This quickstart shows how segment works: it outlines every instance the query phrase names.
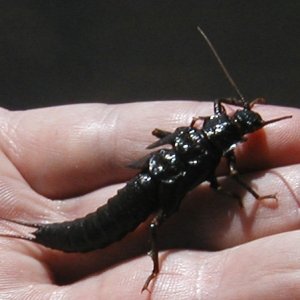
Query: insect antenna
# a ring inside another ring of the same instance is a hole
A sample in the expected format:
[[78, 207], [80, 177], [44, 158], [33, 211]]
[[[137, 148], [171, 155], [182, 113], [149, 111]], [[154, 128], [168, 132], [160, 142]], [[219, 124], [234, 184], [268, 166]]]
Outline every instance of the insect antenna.
[[237, 85], [233, 79], [229, 72], [225, 66], [219, 55], [214, 46], [207, 36], [201, 28], [200, 26], [197, 26], [197, 29], [200, 33], [208, 45], [210, 49], [214, 55], [217, 60], [227, 79], [236, 92], [240, 99], [244, 104], [245, 107], [248, 108], [248, 103], [246, 102], [244, 97], [240, 91]]

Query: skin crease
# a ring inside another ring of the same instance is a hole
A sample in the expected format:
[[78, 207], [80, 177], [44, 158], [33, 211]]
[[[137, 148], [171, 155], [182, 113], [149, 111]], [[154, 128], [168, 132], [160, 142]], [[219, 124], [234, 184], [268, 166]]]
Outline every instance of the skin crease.
[[[252, 109], [260, 113], [264, 120], [290, 115], [294, 118], [272, 124], [249, 136], [247, 142], [239, 145], [236, 150], [239, 170], [243, 173], [242, 178], [262, 195], [277, 193], [278, 202], [268, 199], [258, 203], [253, 197], [227, 178], [220, 181], [224, 189], [238, 193], [243, 201], [243, 209], [238, 205], [236, 200], [212, 191], [207, 184], [202, 184], [186, 196], [179, 211], [161, 226], [159, 236], [161, 273], [150, 286], [152, 293], [140, 291], [152, 268], [152, 261], [145, 255], [149, 247], [147, 221], [121, 241], [106, 248], [84, 254], [68, 254], [46, 248], [30, 242], [2, 237], [0, 241], [0, 299], [121, 299], [168, 299], [300, 299], [300, 218], [299, 214], [300, 190], [300, 109], [258, 105]], [[172, 130], [180, 126], [188, 126], [194, 116], [207, 116], [213, 113], [213, 103], [180, 101], [151, 102], [118, 105], [94, 104], [74, 105], [13, 112], [0, 108], [0, 217], [31, 222], [49, 222], [70, 220], [92, 211], [104, 203], [135, 174], [135, 170], [125, 168], [127, 164], [147, 154], [145, 147], [156, 140], [150, 133], [155, 128]], [[21, 229], [2, 220], [0, 224], [0, 233], [18, 233]], [[218, 171], [218, 175], [225, 175], [227, 171], [224, 163]], [[225, 106], [229, 113], [237, 108]]]

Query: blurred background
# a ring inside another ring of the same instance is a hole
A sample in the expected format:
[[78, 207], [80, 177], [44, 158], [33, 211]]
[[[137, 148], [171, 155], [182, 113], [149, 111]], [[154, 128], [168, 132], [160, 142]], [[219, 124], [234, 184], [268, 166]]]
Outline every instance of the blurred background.
[[12, 109], [20, 109], [83, 102], [99, 102], [114, 103], [163, 99], [210, 100], [221, 97], [236, 96], [234, 91], [228, 83], [203, 39], [195, 28], [199, 23], [214, 44], [226, 65], [242, 92], [247, 98], [264, 97], [268, 98], [268, 103], [300, 107], [300, 21], [300, 0], [280, 1], [232, 1], [201, 0], [169, 1], [143, 1], [139, 0], [117, 1], [68, 0], [19, 1], [0, 1], [0, 105]]

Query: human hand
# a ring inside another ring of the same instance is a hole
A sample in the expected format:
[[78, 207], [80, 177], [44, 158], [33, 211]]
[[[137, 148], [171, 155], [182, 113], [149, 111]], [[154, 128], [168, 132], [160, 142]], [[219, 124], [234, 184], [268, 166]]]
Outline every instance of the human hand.
[[[257, 203], [253, 197], [226, 179], [223, 183], [224, 188], [237, 192], [242, 196], [244, 208], [240, 208], [235, 200], [217, 194], [203, 183], [185, 198], [178, 213], [168, 219], [159, 232], [159, 247], [168, 251], [160, 251], [161, 272], [151, 286], [151, 295], [146, 291], [140, 295], [141, 288], [152, 269], [152, 262], [145, 254], [149, 248], [147, 223], [143, 224], [122, 240], [104, 249], [82, 254], [69, 254], [49, 249], [31, 242], [8, 238], [0, 238], [0, 299], [9, 299], [144, 299], [283, 299], [300, 297], [298, 270], [300, 266], [299, 204], [300, 200], [300, 111], [296, 109], [268, 106], [255, 106], [254, 110], [260, 112], [264, 120], [291, 114], [293, 118], [267, 126], [262, 130], [250, 136], [247, 142], [238, 146], [237, 153], [238, 168], [244, 173], [243, 177], [260, 195], [277, 193], [278, 205], [271, 205], [267, 200]], [[213, 103], [185, 102], [161, 102], [137, 103], [113, 106], [100, 104], [63, 106], [19, 112], [0, 111], [0, 144], [1, 148], [0, 181], [0, 217], [31, 222], [54, 222], [74, 219], [82, 216], [102, 205], [128, 180], [136, 173], [125, 166], [148, 152], [144, 148], [155, 140], [150, 131], [156, 127], [171, 131], [180, 126], [188, 126], [193, 116], [212, 115]], [[0, 232], [13, 234], [14, 226], [2, 221]], [[225, 169], [220, 168], [219, 174], [225, 174]], [[53, 201], [49, 199], [67, 199]]]

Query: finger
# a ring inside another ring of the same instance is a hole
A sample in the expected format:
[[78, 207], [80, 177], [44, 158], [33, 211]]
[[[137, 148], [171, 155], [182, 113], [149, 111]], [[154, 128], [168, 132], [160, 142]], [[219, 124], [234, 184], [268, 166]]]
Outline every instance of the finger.
[[[236, 198], [218, 193], [205, 184], [198, 187], [183, 199], [180, 209], [165, 222], [159, 231], [159, 239], [162, 247], [166, 248], [181, 247], [190, 247], [202, 249], [222, 249], [247, 242], [258, 238], [300, 228], [299, 208], [300, 204], [300, 164], [277, 168], [262, 172], [252, 172], [241, 178], [261, 196], [275, 194], [278, 200], [270, 199], [257, 200], [247, 191], [228, 178], [220, 182], [224, 190], [238, 195], [243, 203], [242, 208]], [[119, 185], [113, 187], [105, 188], [88, 195], [83, 196], [78, 199], [61, 203], [60, 209], [68, 219], [82, 216], [106, 203], [106, 199], [115, 194]], [[146, 241], [148, 237], [148, 231], [145, 231]], [[149, 225], [145, 223], [144, 228]], [[139, 236], [138, 241], [142, 241]]]
[[166, 225], [161, 227], [160, 236], [163, 246], [176, 245], [179, 247], [194, 247], [198, 249], [224, 249], [263, 237], [300, 228], [299, 208], [300, 204], [300, 191], [299, 187], [300, 177], [300, 164], [292, 166], [277, 168], [264, 172], [254, 172], [242, 177], [245, 182], [257, 191], [259, 195], [267, 195], [276, 194], [278, 201], [273, 199], [257, 200], [251, 194], [228, 179], [221, 183], [223, 187], [226, 191], [233, 192], [240, 196], [243, 206], [242, 208], [235, 198], [218, 194], [210, 189], [208, 186], [197, 189], [188, 195], [184, 200], [178, 213], [172, 217]]
[[168, 299], [176, 297], [179, 299], [220, 299], [224, 300], [243, 299], [298, 299], [300, 295], [299, 287], [299, 253], [298, 248], [300, 240], [298, 231], [291, 232], [257, 240], [238, 247], [219, 252], [211, 253], [198, 252], [194, 251], [167, 253], [163, 259], [161, 272], [154, 284], [151, 296], [155, 299]]
[[[299, 173], [300, 164], [297, 169], [293, 166], [278, 168], [269, 173], [264, 174], [253, 174], [243, 178], [249, 183], [248, 179], [260, 193], [268, 194], [278, 191], [278, 206], [267, 203], [257, 203], [251, 194], [243, 194], [241, 190], [237, 191], [243, 196], [243, 209], [239, 206], [235, 199], [217, 195], [207, 187], [200, 188], [184, 200], [181, 208], [178, 213], [173, 216], [160, 228], [158, 236], [159, 240], [159, 249], [185, 248], [189, 249], [193, 248], [210, 250], [223, 249], [248, 242], [252, 240], [291, 230], [299, 229], [300, 222], [298, 213], [300, 198], [300, 189], [290, 186], [295, 182], [300, 182]], [[148, 221], [133, 232], [129, 234], [122, 240], [98, 251], [81, 254], [70, 254], [45, 248], [32, 243], [15, 240], [9, 240], [14, 250], [22, 245], [40, 252], [42, 256], [41, 260], [48, 266], [57, 282], [71, 282], [81, 279], [98, 271], [102, 271], [116, 264], [139, 255], [145, 255], [150, 246], [148, 242], [149, 236]], [[77, 205], [72, 208], [71, 202], [63, 202], [62, 207], [63, 214], [67, 217], [75, 214], [82, 215], [81, 210], [87, 209]], [[92, 206], [97, 203], [97, 196], [86, 201]], [[57, 217], [53, 216], [49, 221], [57, 221]], [[229, 184], [227, 188], [233, 188], [234, 184]]]
[[56, 210], [49, 200], [34, 192], [25, 180], [22, 177], [16, 168], [7, 158], [4, 154], [0, 152], [0, 221], [1, 218], [30, 220], [37, 220], [35, 221], [43, 220], [47, 217], [59, 216], [59, 211]]
[[[300, 245], [299, 231], [291, 232], [257, 240], [241, 246], [218, 252], [180, 251], [167, 252], [160, 255], [161, 271], [150, 287], [152, 299], [169, 299], [173, 298], [180, 299], [220, 299], [224, 300], [231, 299], [298, 299], [300, 292], [298, 288], [300, 282], [298, 274], [300, 258], [298, 249]], [[16, 286], [26, 288], [29, 282], [38, 292], [41, 287], [47, 295], [55, 294], [68, 299], [81, 299], [85, 297], [92, 299], [119, 299], [121, 294], [122, 299], [148, 299], [150, 295], [145, 292], [141, 295], [140, 290], [151, 269], [151, 262], [145, 257], [130, 261], [75, 283], [61, 287], [52, 284], [47, 281], [43, 282], [43, 278], [48, 276], [33, 268], [22, 268], [22, 270], [31, 270], [34, 275], [19, 273], [16, 280], [9, 276], [0, 276], [7, 279], [5, 283], [6, 291], [14, 294]], [[12, 270], [8, 269], [10, 275]]]
[[300, 163], [299, 157], [300, 151], [300, 146], [298, 142], [300, 140], [300, 136], [298, 128], [300, 128], [300, 110], [298, 109], [272, 106], [263, 106], [255, 108], [255, 111], [259, 113], [265, 121], [282, 116], [292, 116], [292, 118], [273, 123], [268, 125], [262, 129], [246, 136], [247, 140], [243, 145], [238, 145], [236, 153], [237, 155], [240, 168], [244, 170], [254, 170], [274, 168], [282, 166]]
[[[194, 115], [210, 115], [212, 111], [212, 104], [195, 102], [177, 102], [160, 102], [138, 103], [114, 106], [97, 104], [66, 106], [20, 112], [2, 112], [1, 121], [1, 137], [0, 141], [3, 151], [33, 188], [41, 194], [54, 198], [63, 197], [86, 192], [109, 183], [125, 180], [132, 176], [133, 172], [125, 167], [129, 162], [146, 154], [145, 146], [154, 140], [150, 133], [153, 128], [160, 127], [167, 130], [172, 130], [179, 126], [187, 126]], [[299, 126], [300, 113], [297, 109], [261, 106], [256, 109], [267, 119], [289, 114], [293, 114], [293, 119], [275, 123], [265, 128], [265, 135], [262, 131], [242, 146], [241, 166], [262, 167], [289, 164], [299, 160], [297, 155], [299, 146], [295, 141], [299, 140], [299, 131], [290, 129]], [[288, 148], [290, 155], [285, 155]]]
[[[182, 124], [186, 124], [186, 115], [178, 115], [180, 104], [175, 105], [175, 109], [167, 114], [166, 123], [163, 118], [169, 106], [165, 103], [140, 103], [115, 106], [102, 104], [80, 105], [68, 106], [17, 112], [3, 113], [2, 124], [3, 129], [1, 141], [3, 151], [15, 165], [21, 173], [34, 189], [44, 195], [56, 198], [86, 192], [109, 183], [122, 180], [135, 172], [125, 166], [133, 160], [146, 154], [145, 148], [151, 138], [151, 132], [158, 119], [162, 124], [167, 123], [176, 124], [183, 120]], [[192, 110], [188, 105], [187, 110]]]
[[[299, 229], [300, 225], [299, 211], [300, 195], [299, 185], [295, 186], [294, 182], [300, 182], [300, 165], [274, 169], [266, 173], [254, 173], [242, 178], [254, 187], [261, 195], [277, 193], [278, 203], [273, 199], [268, 199], [259, 201], [255, 200], [251, 194], [241, 189], [237, 189], [235, 182], [223, 182], [224, 188], [237, 193], [242, 197], [243, 207], [242, 209], [236, 199], [217, 194], [207, 186], [200, 187], [183, 200], [180, 210], [166, 221], [160, 228], [158, 235], [159, 250], [177, 248], [215, 250], [224, 249], [264, 237], [288, 231]], [[128, 234], [125, 238], [112, 244], [105, 248], [95, 252], [77, 255], [63, 253], [41, 247], [54, 274], [61, 278], [77, 279], [99, 270], [103, 270], [113, 265], [117, 262], [121, 262], [129, 258], [144, 254], [150, 249], [149, 238], [149, 224], [150, 218], [133, 232]], [[69, 201], [61, 203], [61, 209], [68, 219], [83, 216], [87, 209], [84, 205]], [[96, 192], [89, 198], [80, 202], [96, 208], [101, 192]], [[54, 218], [49, 222], [55, 222]], [[107, 228], [107, 234], [111, 234]], [[120, 221], [116, 218], [116, 222]]]
[[[152, 299], [223, 299], [282, 299], [299, 298], [300, 292], [296, 287], [300, 284], [298, 273], [300, 259], [298, 248], [300, 242], [299, 231], [295, 231], [258, 240], [233, 249], [213, 253], [194, 251], [178, 251], [162, 253], [160, 257], [161, 265], [161, 272], [150, 288]], [[150, 295], [137, 295], [151, 269], [151, 262], [147, 262], [142, 258], [130, 263], [118, 266], [100, 275], [102, 286], [101, 297], [105, 298], [109, 295], [114, 298], [121, 293], [123, 299], [145, 298]], [[91, 279], [91, 285], [96, 285], [97, 277]], [[72, 293], [80, 292], [80, 286], [76, 286]]]
[[[159, 236], [163, 247], [195, 247], [201, 249], [223, 249], [265, 236], [300, 228], [300, 222], [298, 211], [300, 200], [299, 184], [300, 180], [300, 164], [273, 169], [266, 172], [253, 172], [241, 178], [261, 196], [276, 194], [278, 201], [272, 199], [256, 200], [252, 195], [229, 178], [225, 178], [220, 183], [225, 191], [234, 193], [240, 197], [244, 207], [240, 207], [238, 200], [228, 195], [220, 194], [213, 190], [206, 184], [201, 185], [183, 199], [179, 211], [170, 217], [160, 229]], [[20, 203], [16, 201], [13, 212], [18, 220], [37, 222], [59, 222], [76, 219], [95, 211], [99, 207], [106, 204], [109, 198], [115, 195], [118, 189], [122, 188], [124, 183], [104, 188], [67, 201], [57, 201], [53, 202], [36, 199], [29, 206], [26, 201]], [[11, 205], [1, 207], [7, 217], [11, 211]], [[139, 248], [138, 244], [141, 239], [139, 236], [138, 242], [126, 247]], [[148, 230], [144, 237], [144, 241], [148, 239]], [[147, 221], [141, 228], [147, 229]], [[20, 193], [15, 199], [20, 197]], [[136, 218], [133, 214], [132, 219]]]

